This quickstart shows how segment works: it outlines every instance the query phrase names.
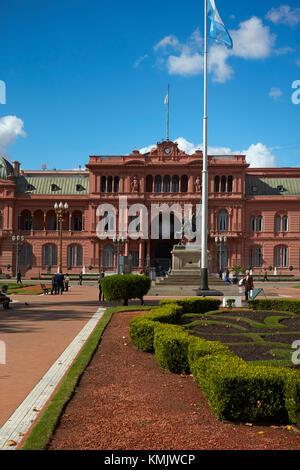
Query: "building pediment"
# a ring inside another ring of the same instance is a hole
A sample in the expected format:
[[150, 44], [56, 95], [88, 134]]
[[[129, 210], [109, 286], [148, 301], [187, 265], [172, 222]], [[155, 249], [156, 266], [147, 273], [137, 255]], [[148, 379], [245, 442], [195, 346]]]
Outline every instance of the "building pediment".
[[179, 149], [177, 144], [178, 143], [167, 140], [166, 141], [158, 142], [156, 147], [151, 150], [147, 155], [149, 155], [149, 157], [168, 157], [172, 159], [173, 158], [177, 159], [181, 157], [189, 157], [189, 155], [184, 152], [185, 151]]

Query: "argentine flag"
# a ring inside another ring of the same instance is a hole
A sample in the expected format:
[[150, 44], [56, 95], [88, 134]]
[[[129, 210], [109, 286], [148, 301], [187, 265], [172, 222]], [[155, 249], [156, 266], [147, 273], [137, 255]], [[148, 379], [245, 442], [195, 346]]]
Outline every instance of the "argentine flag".
[[215, 4], [215, 0], [208, 0], [208, 17], [211, 22], [209, 34], [211, 38], [212, 38], [219, 42], [223, 42], [230, 50], [233, 46], [233, 42], [226, 28], [225, 27], [223, 22], [220, 17]]

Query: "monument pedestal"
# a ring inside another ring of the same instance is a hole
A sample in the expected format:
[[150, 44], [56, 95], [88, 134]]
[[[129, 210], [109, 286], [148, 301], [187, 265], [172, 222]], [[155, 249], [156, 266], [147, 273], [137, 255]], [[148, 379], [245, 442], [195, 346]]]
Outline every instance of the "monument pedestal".
[[[217, 289], [201, 289], [201, 279], [200, 275], [201, 269], [201, 246], [192, 243], [188, 243], [185, 245], [174, 245], [172, 252], [172, 269], [169, 278], [177, 279], [179, 284], [181, 279], [190, 282], [191, 285], [195, 283], [195, 280], [198, 280], [198, 285], [200, 286], [196, 293], [199, 296], [223, 296], [223, 293]], [[211, 269], [211, 261], [212, 261], [210, 253], [208, 251], [208, 273]]]

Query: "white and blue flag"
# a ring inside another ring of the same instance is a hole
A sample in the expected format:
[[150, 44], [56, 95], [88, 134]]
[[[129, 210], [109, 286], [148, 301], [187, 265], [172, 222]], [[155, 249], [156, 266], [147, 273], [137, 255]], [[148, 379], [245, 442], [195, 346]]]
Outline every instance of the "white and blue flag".
[[215, 4], [215, 0], [208, 0], [208, 17], [211, 22], [209, 33], [210, 37], [214, 39], [219, 42], [223, 42], [230, 50], [233, 46], [233, 42], [218, 12]]

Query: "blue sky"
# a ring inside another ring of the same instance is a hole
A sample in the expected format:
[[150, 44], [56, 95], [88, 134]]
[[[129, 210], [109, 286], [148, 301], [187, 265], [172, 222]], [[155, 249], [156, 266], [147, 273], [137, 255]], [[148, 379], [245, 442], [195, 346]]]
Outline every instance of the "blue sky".
[[[1, 19], [0, 78], [6, 85], [6, 104], [0, 104], [0, 151], [13, 159], [19, 160], [25, 169], [40, 169], [44, 162], [49, 170], [75, 168], [88, 162], [89, 155], [111, 155], [126, 154], [135, 149], [144, 149], [166, 138], [166, 108], [164, 104], [168, 83], [170, 84], [170, 140], [177, 139], [181, 147], [190, 152], [202, 145], [203, 93], [203, 1], [155, 0], [151, 2], [107, 0], [1, 0]], [[300, 0], [269, 0], [259, 1], [215, 0], [218, 11], [233, 39], [234, 47], [232, 51], [209, 40], [208, 115], [208, 144], [210, 152], [223, 153], [245, 153], [252, 166], [299, 166], [300, 154], [300, 106], [292, 103], [293, 82], [300, 79]]]

